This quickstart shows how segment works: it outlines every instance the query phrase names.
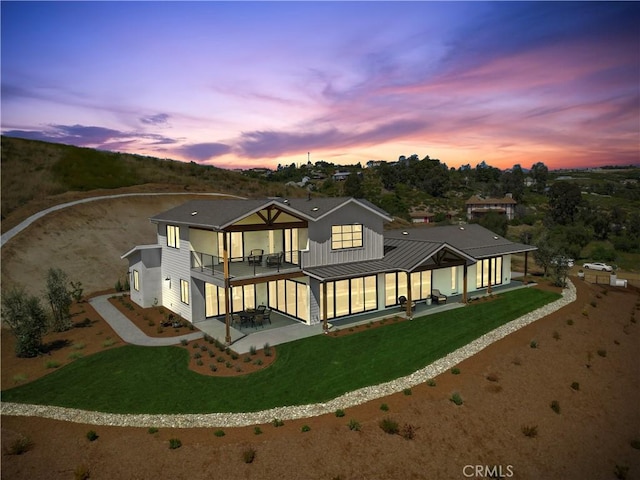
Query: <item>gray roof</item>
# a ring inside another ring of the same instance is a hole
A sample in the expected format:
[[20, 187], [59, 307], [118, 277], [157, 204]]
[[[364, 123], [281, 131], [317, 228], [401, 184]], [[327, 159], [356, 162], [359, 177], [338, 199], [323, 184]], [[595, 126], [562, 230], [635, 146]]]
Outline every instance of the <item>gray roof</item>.
[[348, 197], [328, 197], [326, 198], [296, 199], [260, 199], [240, 200], [236, 199], [222, 200], [193, 200], [151, 217], [151, 221], [209, 228], [220, 230], [245, 217], [272, 205], [276, 206], [295, 215], [310, 221], [315, 221], [349, 203], [354, 202], [379, 215], [388, 221], [393, 220], [386, 212], [367, 201]]
[[377, 274], [378, 273], [394, 271], [398, 269], [390, 265], [383, 259], [375, 260], [347, 263], [328, 265], [304, 268], [304, 272], [310, 276], [323, 281], [329, 281]]

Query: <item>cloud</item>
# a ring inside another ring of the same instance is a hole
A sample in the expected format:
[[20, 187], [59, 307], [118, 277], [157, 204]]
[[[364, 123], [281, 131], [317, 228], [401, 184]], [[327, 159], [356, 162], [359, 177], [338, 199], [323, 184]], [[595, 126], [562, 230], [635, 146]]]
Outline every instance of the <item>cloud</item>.
[[164, 113], [160, 113], [155, 115], [144, 116], [139, 119], [141, 123], [148, 125], [155, 125], [153, 126], [163, 125], [168, 123], [169, 115]]
[[175, 150], [179, 153], [190, 160], [204, 161], [212, 159], [212, 158], [224, 155], [231, 151], [231, 147], [228, 145], [220, 143], [198, 143], [196, 144], [185, 145]]

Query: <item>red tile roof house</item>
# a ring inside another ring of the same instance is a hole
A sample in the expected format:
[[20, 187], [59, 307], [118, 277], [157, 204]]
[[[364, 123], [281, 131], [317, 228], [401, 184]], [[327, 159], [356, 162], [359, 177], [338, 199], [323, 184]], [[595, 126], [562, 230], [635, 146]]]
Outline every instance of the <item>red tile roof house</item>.
[[511, 282], [511, 254], [533, 251], [535, 246], [513, 243], [478, 225], [412, 228], [405, 231], [384, 231], [384, 223], [392, 221], [391, 216], [366, 200], [344, 198], [278, 199], [241, 200], [194, 200], [150, 218], [157, 226], [157, 244], [137, 246], [121, 256], [128, 259], [132, 301], [143, 307], [161, 305], [193, 323], [215, 318], [225, 321], [227, 343], [231, 343], [230, 326], [233, 314], [262, 305], [297, 322], [309, 325], [322, 323], [326, 329], [328, 320], [351, 317], [368, 312], [382, 312], [398, 308], [400, 295], [407, 297], [407, 315], [411, 315], [411, 303], [431, 298], [434, 288], [444, 295], [462, 295], [461, 300], [466, 303], [468, 294]]
[[504, 198], [485, 198], [477, 196], [473, 196], [465, 202], [467, 213], [467, 219], [469, 220], [480, 217], [485, 214], [492, 211], [506, 215], [508, 220], [512, 220], [515, 215], [515, 209], [517, 202], [512, 198], [511, 194], [507, 194]]

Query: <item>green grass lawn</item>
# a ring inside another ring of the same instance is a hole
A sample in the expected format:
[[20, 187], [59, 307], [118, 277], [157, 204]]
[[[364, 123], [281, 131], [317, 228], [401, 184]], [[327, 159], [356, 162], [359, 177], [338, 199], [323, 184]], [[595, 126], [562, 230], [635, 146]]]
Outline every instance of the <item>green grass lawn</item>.
[[496, 301], [473, 305], [336, 338], [320, 335], [277, 346], [277, 361], [268, 368], [250, 375], [226, 378], [202, 376], [188, 369], [189, 351], [179, 347], [141, 347], [128, 345], [79, 359], [55, 372], [31, 383], [2, 392], [2, 401], [53, 405], [106, 412], [160, 414], [165, 413], [242, 412], [265, 410], [272, 407], [323, 402], [355, 389], [388, 381], [414, 372], [499, 326], [558, 298], [558, 294], [532, 289], [522, 289], [501, 294]]

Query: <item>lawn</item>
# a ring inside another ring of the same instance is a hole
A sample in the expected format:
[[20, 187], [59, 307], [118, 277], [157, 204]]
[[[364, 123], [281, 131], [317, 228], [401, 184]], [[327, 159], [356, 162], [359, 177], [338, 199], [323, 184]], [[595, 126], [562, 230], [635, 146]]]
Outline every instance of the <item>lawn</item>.
[[230, 377], [207, 377], [188, 370], [189, 352], [179, 347], [141, 347], [128, 345], [82, 358], [39, 380], [2, 392], [2, 401], [52, 405], [115, 413], [186, 413], [258, 411], [281, 406], [323, 402], [355, 389], [384, 382], [412, 373], [490, 331], [532, 310], [557, 299], [560, 295], [535, 289], [522, 289], [502, 294], [494, 301], [469, 306], [340, 337], [316, 336], [277, 346], [277, 361], [269, 368], [246, 376]]

